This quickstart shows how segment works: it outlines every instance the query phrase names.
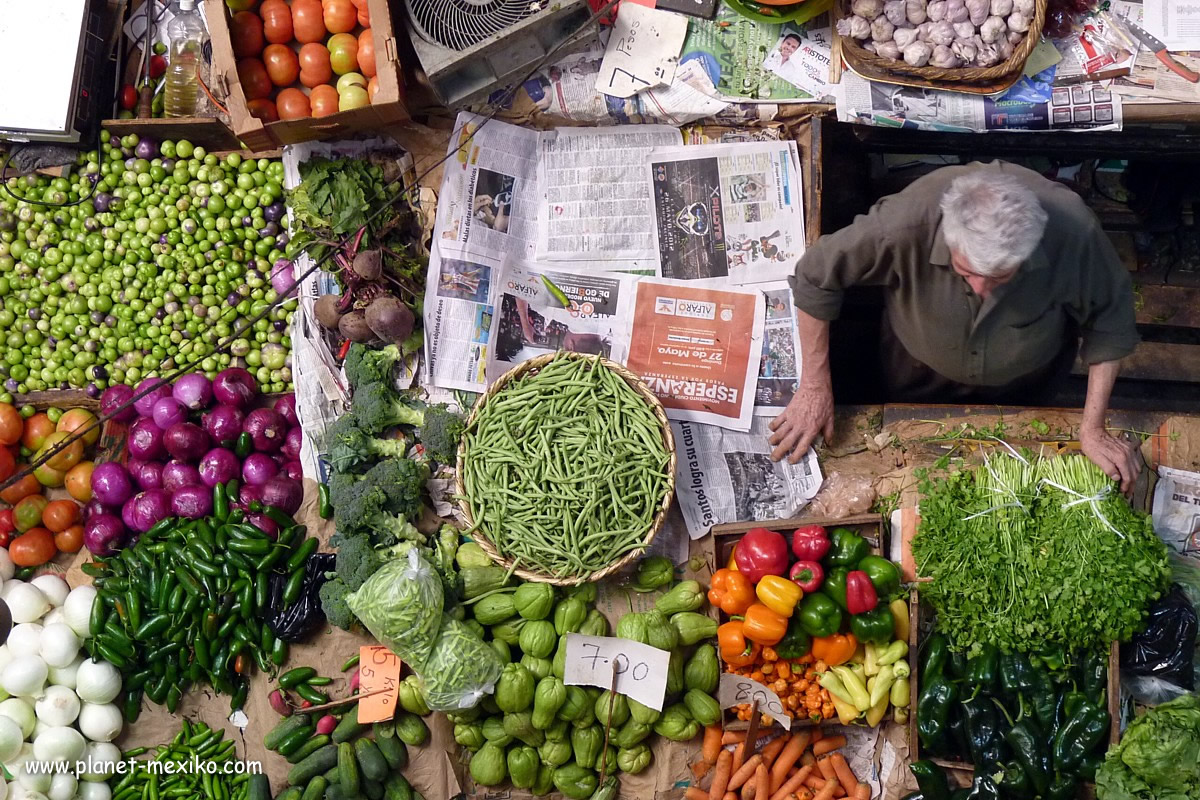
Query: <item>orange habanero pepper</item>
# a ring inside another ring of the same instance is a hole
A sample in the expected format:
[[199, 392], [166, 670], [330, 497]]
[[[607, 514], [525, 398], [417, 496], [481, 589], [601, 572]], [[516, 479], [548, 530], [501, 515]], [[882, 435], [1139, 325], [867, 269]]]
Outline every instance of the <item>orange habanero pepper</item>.
[[742, 621], [731, 621], [720, 626], [717, 632], [718, 642], [721, 656], [727, 665], [735, 668], [749, 666], [757, 660], [761, 652], [761, 645], [747, 640], [744, 633], [744, 626]]
[[713, 575], [710, 589], [707, 596], [710, 604], [718, 608], [730, 616], [742, 616], [748, 607], [755, 602], [755, 591], [744, 574], [728, 569], [719, 569]]
[[850, 660], [855, 653], [858, 646], [858, 641], [852, 633], [836, 634], [823, 637], [813, 637], [811, 653], [813, 657], [831, 667], [840, 665]]
[[748, 608], [744, 616], [744, 631], [746, 638], [765, 646], [772, 646], [781, 641], [786, 633], [788, 625], [787, 618], [777, 613], [767, 606], [761, 603], [755, 603]]

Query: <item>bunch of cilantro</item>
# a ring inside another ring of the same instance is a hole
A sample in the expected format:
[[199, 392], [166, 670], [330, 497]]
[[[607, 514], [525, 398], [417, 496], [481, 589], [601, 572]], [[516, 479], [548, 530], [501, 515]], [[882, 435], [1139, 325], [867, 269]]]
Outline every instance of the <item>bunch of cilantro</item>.
[[911, 544], [918, 575], [933, 579], [920, 585], [921, 596], [937, 613], [937, 628], [949, 637], [954, 648], [971, 651], [990, 643], [1005, 651], [1037, 651], [1047, 645], [1062, 645], [1071, 649], [1106, 649], [1113, 640], [1125, 640], [1144, 626], [1145, 613], [1167, 588], [1170, 573], [1165, 545], [1155, 535], [1148, 515], [1134, 510], [1097, 468], [1081, 456], [1063, 456], [1053, 459], [999, 455], [980, 467], [958, 469], [939, 477], [920, 472], [920, 524]]

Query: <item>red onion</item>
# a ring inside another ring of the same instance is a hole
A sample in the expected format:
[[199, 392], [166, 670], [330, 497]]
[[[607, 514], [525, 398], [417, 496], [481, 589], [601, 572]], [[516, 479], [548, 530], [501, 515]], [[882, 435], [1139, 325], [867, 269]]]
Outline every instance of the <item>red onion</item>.
[[151, 416], [156, 426], [165, 431], [175, 424], [186, 421], [187, 417], [187, 410], [171, 395], [166, 395], [157, 399], [152, 408]]
[[293, 427], [288, 430], [281, 448], [282, 454], [289, 460], [295, 460], [299, 459], [303, 440], [303, 433], [301, 427]]
[[246, 485], [260, 486], [264, 484], [278, 473], [279, 467], [271, 457], [263, 453], [252, 453], [244, 459], [242, 466], [242, 478]]
[[132, 457], [144, 460], [156, 460], [162, 458], [165, 454], [162, 439], [162, 431], [154, 424], [153, 420], [147, 417], [143, 417], [134, 422], [130, 427], [127, 440], [127, 450]]
[[280, 398], [275, 404], [274, 408], [287, 422], [290, 426], [297, 426], [299, 423], [296, 411], [295, 397], [294, 393], [288, 393]]
[[250, 435], [256, 450], [266, 452], [279, 450], [283, 444], [287, 431], [287, 424], [282, 415], [273, 409], [267, 408], [259, 408], [250, 412], [247, 416], [242, 430]]
[[157, 489], [162, 488], [161, 465], [156, 462], [130, 458], [126, 466], [135, 483], [143, 490]]
[[300, 483], [289, 478], [277, 475], [265, 483], [262, 488], [262, 502], [267, 505], [275, 507], [289, 515], [294, 515], [299, 508], [303, 498], [303, 490]]
[[173, 493], [186, 486], [201, 486], [202, 482], [197, 468], [191, 464], [177, 460], [171, 460], [164, 465], [161, 472], [162, 482], [162, 488], [166, 491]]
[[91, 478], [91, 485], [95, 499], [109, 507], [117, 507], [126, 502], [133, 494], [133, 483], [129, 474], [121, 464], [116, 462], [105, 462], [95, 466]]
[[136, 495], [127, 499], [121, 508], [121, 519], [125, 527], [132, 531], [137, 531], [135, 514], [137, 504], [136, 499], [138, 495]]
[[198, 425], [188, 422], [180, 422], [172, 426], [163, 434], [163, 445], [173, 458], [190, 463], [198, 461], [209, 449], [212, 443], [208, 434]]
[[[134, 390], [127, 385], [120, 384], [111, 386], [102, 393], [100, 404], [101, 415], [107, 416], [112, 415], [112, 419], [118, 422], [127, 423], [132, 422], [137, 416], [137, 410], [131, 405], [126, 405], [134, 395]], [[118, 411], [121, 406], [126, 406]]]
[[161, 397], [170, 395], [171, 389], [169, 385], [160, 378], [145, 378], [136, 386], [134, 394], [138, 395], [154, 386], [154, 389], [134, 400], [134, 407], [139, 415], [143, 417], [151, 417], [154, 403]]
[[255, 486], [248, 484], [244, 484], [240, 489], [238, 497], [238, 501], [242, 504], [246, 506], [255, 501], [262, 502], [262, 491], [260, 486]]
[[244, 413], [238, 408], [234, 406], [221, 404], [212, 409], [209, 413], [203, 415], [202, 422], [205, 431], [217, 442], [223, 446], [232, 446], [238, 436], [241, 432], [245, 417]]
[[252, 404], [258, 394], [258, 386], [252, 374], [243, 368], [230, 367], [220, 372], [213, 382], [212, 390], [217, 402], [240, 408], [244, 408]]
[[297, 481], [302, 481], [303, 477], [303, 468], [300, 461], [294, 460], [285, 462], [280, 471], [287, 477]]
[[194, 411], [206, 408], [212, 403], [213, 391], [211, 382], [201, 373], [190, 373], [181, 377], [175, 382], [172, 392], [174, 399], [187, 408]]
[[85, 521], [94, 516], [107, 513], [111, 513], [108, 508], [98, 498], [95, 497], [84, 506], [83, 515]]
[[170, 496], [160, 489], [151, 489], [135, 495], [132, 501], [134, 505], [133, 512], [134, 530], [143, 533], [147, 531], [155, 524], [171, 515], [171, 503]]
[[269, 517], [263, 514], [252, 513], [246, 516], [246, 522], [260, 529], [271, 539], [277, 538], [278, 532], [278, 525]]
[[91, 516], [85, 524], [83, 537], [84, 545], [94, 556], [107, 556], [112, 554], [120, 548], [125, 538], [126, 532], [126, 527], [119, 518], [111, 514], [99, 514]]
[[239, 476], [240, 464], [237, 457], [232, 451], [222, 448], [214, 448], [206, 453], [200, 461], [198, 470], [202, 481], [208, 487], [213, 487], [218, 483], [224, 483]]
[[184, 486], [174, 492], [171, 498], [171, 510], [173, 515], [190, 519], [199, 519], [211, 515], [213, 508], [213, 500], [212, 491], [206, 487], [200, 486]]

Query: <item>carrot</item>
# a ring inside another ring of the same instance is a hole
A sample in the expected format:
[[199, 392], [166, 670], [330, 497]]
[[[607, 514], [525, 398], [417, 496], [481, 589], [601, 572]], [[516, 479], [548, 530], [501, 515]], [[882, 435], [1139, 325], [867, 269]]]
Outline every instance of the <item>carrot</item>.
[[853, 792], [859, 785], [859, 781], [850, 768], [844, 756], [839, 753], [834, 753], [826, 759], [830, 762], [838, 780], [847, 790]]
[[812, 731], [811, 738], [811, 743], [815, 743], [814, 744], [824, 738], [824, 731], [819, 727], [814, 727]]
[[769, 770], [764, 762], [757, 767], [755, 776], [756, 790], [756, 797], [767, 800], [769, 796]]
[[869, 784], [863, 783], [858, 783], [852, 794], [853, 800], [870, 800], [871, 796], [871, 788]]
[[762, 762], [762, 756], [759, 754], [755, 754], [742, 765], [732, 776], [727, 787], [731, 790], [736, 790], [744, 784], [749, 781], [754, 774], [756, 769]]
[[770, 778], [771, 792], [775, 793], [784, 782], [787, 772], [799, 758], [808, 745], [811, 736], [806, 732], [794, 735], [787, 743], [779, 754], [771, 769]]
[[702, 745], [701, 755], [703, 760], [711, 764], [715, 764], [721, 748], [722, 742], [722, 730], [720, 724], [712, 725], [706, 727]]
[[801, 769], [773, 792], [768, 800], [785, 800], [786, 797], [801, 787], [811, 772], [812, 767], [805, 767]]
[[817, 760], [817, 766], [823, 778], [827, 780], [836, 778], [838, 777], [831, 758], [825, 757]]
[[726, 792], [724, 796], [723, 800], [740, 800], [737, 794], [733, 792]]
[[800, 762], [803, 766], [816, 766], [816, 760], [810, 751], [806, 751], [802, 756]]
[[769, 767], [774, 761], [790, 738], [790, 735], [786, 734], [777, 738], [765, 745], [761, 751], [763, 763]]
[[822, 756], [847, 745], [847, 740], [845, 736], [841, 735], [826, 737], [812, 746], [814, 756]]
[[817, 775], [809, 773], [811, 774], [804, 779], [803, 783], [810, 788], [819, 791], [828, 782]]
[[737, 773], [744, 764], [746, 752], [746, 744], [744, 741], [734, 748], [733, 752], [731, 768], [733, 773]]
[[838, 781], [835, 780], [826, 782], [825, 786], [819, 789], [813, 800], [831, 800], [833, 797], [836, 790], [839, 786]]
[[712, 782], [710, 787], [708, 800], [722, 800], [727, 789], [732, 770], [732, 753], [722, 750], [717, 759]]
[[698, 759], [690, 764], [690, 767], [696, 780], [698, 781], [704, 777], [710, 770], [713, 764], [703, 759]]
[[721, 745], [736, 744], [744, 742], [747, 736], [747, 731], [724, 731], [721, 738]]
[[709, 794], [700, 788], [692, 786], [687, 788], [684, 795], [685, 800], [709, 800]]

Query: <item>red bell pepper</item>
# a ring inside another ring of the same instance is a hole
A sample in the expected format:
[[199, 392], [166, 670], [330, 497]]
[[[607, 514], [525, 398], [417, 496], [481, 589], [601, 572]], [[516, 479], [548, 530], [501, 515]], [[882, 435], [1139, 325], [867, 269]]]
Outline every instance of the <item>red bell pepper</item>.
[[786, 539], [777, 532], [762, 528], [756, 528], [747, 532], [736, 545], [735, 556], [738, 571], [746, 575], [751, 583], [756, 583], [765, 575], [773, 575], [784, 576], [787, 572], [789, 561]]
[[824, 570], [817, 561], [798, 561], [790, 569], [789, 578], [798, 585], [806, 593], [816, 592], [824, 581]]
[[806, 525], [795, 530], [792, 539], [792, 551], [796, 558], [801, 561], [819, 562], [830, 549], [831, 543], [824, 527], [817, 525]]
[[867, 573], [861, 570], [853, 570], [846, 575], [846, 607], [848, 612], [853, 615], [862, 614], [874, 610], [878, 604], [878, 597], [875, 589]]

